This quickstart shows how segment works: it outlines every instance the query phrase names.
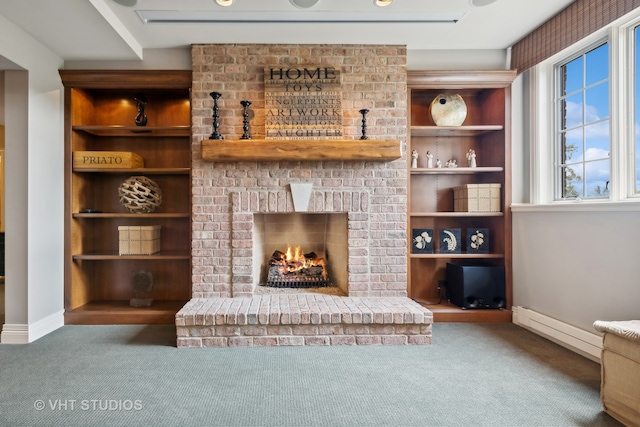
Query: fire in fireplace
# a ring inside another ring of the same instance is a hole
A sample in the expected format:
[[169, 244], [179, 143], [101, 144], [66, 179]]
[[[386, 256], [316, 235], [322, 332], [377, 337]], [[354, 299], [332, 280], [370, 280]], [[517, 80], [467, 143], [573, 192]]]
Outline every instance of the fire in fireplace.
[[286, 253], [276, 249], [269, 260], [268, 267], [267, 286], [283, 288], [298, 288], [325, 287], [329, 284], [325, 259], [318, 256], [315, 252], [305, 253], [301, 250], [299, 246], [294, 250], [288, 245]]
[[[327, 213], [307, 212], [288, 212], [284, 213], [254, 213], [252, 232], [252, 257], [251, 264], [254, 282], [254, 291], [260, 294], [310, 292], [334, 293], [338, 288], [344, 296], [349, 294], [348, 283], [348, 220], [346, 212]], [[303, 267], [298, 273], [287, 272], [287, 263]], [[279, 252], [285, 256], [289, 247], [291, 255], [288, 262]], [[294, 264], [291, 259], [296, 257], [295, 246], [299, 246], [297, 260]], [[311, 262], [314, 258], [322, 259], [324, 264], [318, 260]], [[310, 267], [322, 266], [322, 269]], [[304, 257], [305, 252], [309, 257]]]

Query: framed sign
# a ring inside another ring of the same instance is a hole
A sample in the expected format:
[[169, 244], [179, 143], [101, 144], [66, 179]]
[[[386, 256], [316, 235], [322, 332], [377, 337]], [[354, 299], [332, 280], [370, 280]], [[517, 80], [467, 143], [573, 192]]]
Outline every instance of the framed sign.
[[265, 139], [343, 139], [342, 114], [342, 107], [341, 74], [339, 69], [331, 66], [314, 66], [284, 67], [270, 66], [264, 68], [265, 98]]

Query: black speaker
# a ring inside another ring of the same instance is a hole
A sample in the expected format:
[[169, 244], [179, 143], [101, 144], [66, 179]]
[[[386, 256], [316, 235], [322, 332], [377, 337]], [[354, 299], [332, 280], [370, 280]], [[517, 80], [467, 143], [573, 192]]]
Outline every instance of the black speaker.
[[500, 266], [472, 265], [466, 265], [454, 263], [447, 263], [446, 268], [446, 295], [452, 303], [459, 306], [464, 309], [502, 309], [506, 308], [505, 284], [505, 272], [504, 267]]

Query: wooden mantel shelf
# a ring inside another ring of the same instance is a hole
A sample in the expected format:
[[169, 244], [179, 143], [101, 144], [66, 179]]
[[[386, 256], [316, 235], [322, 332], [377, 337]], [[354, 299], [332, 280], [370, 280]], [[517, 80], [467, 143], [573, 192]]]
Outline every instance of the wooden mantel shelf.
[[306, 140], [213, 140], [207, 139], [202, 141], [201, 153], [203, 160], [219, 162], [254, 161], [328, 161], [335, 160], [390, 161], [400, 158], [402, 154], [400, 140]]

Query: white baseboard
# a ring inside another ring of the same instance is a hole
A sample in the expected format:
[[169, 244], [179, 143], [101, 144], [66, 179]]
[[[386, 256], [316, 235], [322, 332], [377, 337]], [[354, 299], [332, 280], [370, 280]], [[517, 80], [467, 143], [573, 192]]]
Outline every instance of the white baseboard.
[[4, 324], [0, 336], [0, 343], [5, 344], [28, 344], [57, 329], [64, 325], [64, 310], [53, 314], [30, 325], [20, 324]]
[[602, 337], [596, 334], [588, 332], [553, 318], [544, 315], [532, 310], [519, 306], [513, 308], [513, 323], [517, 325], [525, 328], [558, 344], [599, 363], [602, 346]]

